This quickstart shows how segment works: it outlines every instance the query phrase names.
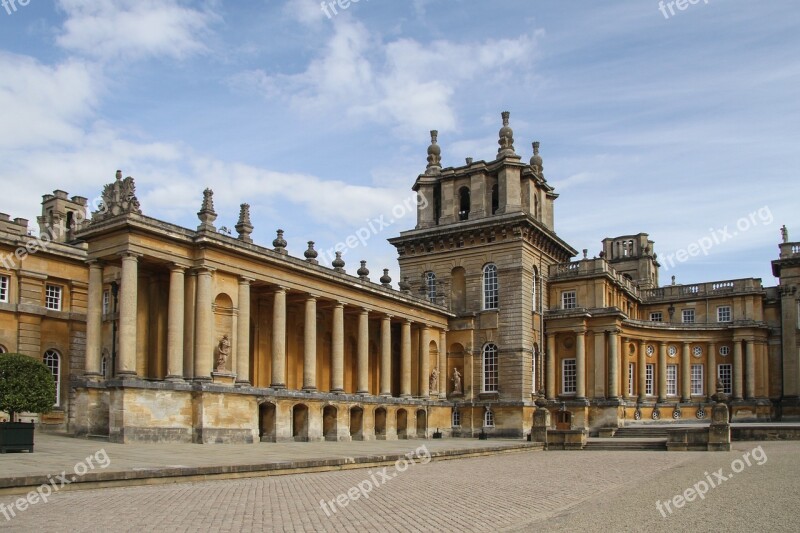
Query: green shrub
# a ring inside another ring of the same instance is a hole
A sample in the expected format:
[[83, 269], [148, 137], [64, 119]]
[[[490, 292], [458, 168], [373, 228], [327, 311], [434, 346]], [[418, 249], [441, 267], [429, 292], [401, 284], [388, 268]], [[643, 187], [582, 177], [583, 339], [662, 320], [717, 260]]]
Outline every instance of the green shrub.
[[31, 357], [21, 354], [0, 354], [0, 410], [8, 413], [12, 422], [16, 413], [26, 412], [39, 413], [47, 413], [53, 408], [56, 393], [54, 380], [50, 370], [45, 364]]

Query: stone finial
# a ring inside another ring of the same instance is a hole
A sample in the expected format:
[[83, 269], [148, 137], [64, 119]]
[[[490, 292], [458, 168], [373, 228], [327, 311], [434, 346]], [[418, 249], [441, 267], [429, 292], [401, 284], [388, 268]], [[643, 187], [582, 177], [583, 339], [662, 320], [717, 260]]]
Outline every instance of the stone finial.
[[284, 237], [284, 230], [278, 229], [276, 233], [277, 234], [276, 238], [272, 242], [275, 252], [286, 255], [287, 253], [286, 248], [288, 244]]
[[466, 160], [466, 164], [467, 166], [472, 165], [472, 164], [474, 160], [472, 157], [467, 157]]
[[583, 258], [584, 260], [588, 259], [588, 249], [584, 249], [582, 250], [583, 254]]
[[498, 155], [502, 157], [505, 156], [512, 156], [516, 155], [514, 149], [513, 129], [509, 125], [510, 113], [509, 111], [502, 112], [503, 126], [499, 132], [499, 138], [498, 145], [499, 143]]
[[335, 258], [332, 263], [335, 271], [339, 273], [345, 273], [345, 262], [342, 258], [342, 252], [338, 250], [335, 254]]
[[198, 227], [198, 231], [217, 231], [213, 223], [216, 219], [217, 215], [214, 209], [213, 198], [213, 190], [209, 188], [206, 188], [203, 193], [204, 196], [201, 208], [197, 215], [201, 223]]
[[133, 177], [122, 178], [122, 170], [117, 170], [115, 176], [115, 181], [109, 184], [105, 185], [102, 194], [102, 203], [97, 211], [92, 213], [92, 223], [96, 223], [117, 216], [129, 214], [142, 214], [139, 202], [135, 193], [135, 183]]
[[315, 245], [314, 241], [308, 241], [308, 249], [304, 252], [304, 256], [306, 259], [306, 261], [312, 264], [318, 264], [317, 256], [318, 258], [318, 252], [314, 249], [314, 245]]
[[431, 145], [429, 146], [427, 151], [428, 155], [427, 159], [428, 163], [427, 167], [426, 174], [438, 174], [441, 170], [441, 148], [437, 145], [438, 137], [438, 130], [431, 130]]
[[543, 160], [539, 153], [540, 144], [539, 140], [532, 143], [533, 151], [533, 155], [530, 160], [530, 165], [535, 175], [539, 177], [543, 177]]
[[411, 289], [411, 286], [408, 280], [408, 277], [406, 276], [398, 284], [401, 291], [405, 293], [410, 293]]
[[385, 287], [390, 288], [391, 286], [392, 279], [389, 275], [389, 269], [385, 268], [383, 270], [383, 275], [380, 279], [380, 283]]
[[361, 259], [360, 264], [360, 268], [357, 270], [357, 274], [362, 281], [369, 281], [369, 277], [368, 277], [370, 272], [367, 267], [367, 261]]
[[247, 202], [240, 205], [240, 212], [238, 221], [235, 228], [238, 233], [238, 238], [244, 242], [252, 243], [252, 239], [250, 236], [254, 228], [250, 219], [250, 206]]

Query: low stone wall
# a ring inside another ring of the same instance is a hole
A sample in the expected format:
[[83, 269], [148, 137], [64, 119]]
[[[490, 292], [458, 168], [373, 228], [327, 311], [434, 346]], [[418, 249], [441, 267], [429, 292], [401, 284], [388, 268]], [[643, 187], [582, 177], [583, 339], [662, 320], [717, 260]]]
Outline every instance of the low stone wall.
[[581, 450], [585, 447], [587, 440], [587, 431], [582, 429], [560, 430], [555, 430], [551, 429], [547, 431], [547, 450]]
[[779, 425], [774, 425], [742, 426], [736, 425], [731, 427], [731, 436], [733, 441], [766, 441], [789, 440], [800, 440], [800, 424], [796, 425]]

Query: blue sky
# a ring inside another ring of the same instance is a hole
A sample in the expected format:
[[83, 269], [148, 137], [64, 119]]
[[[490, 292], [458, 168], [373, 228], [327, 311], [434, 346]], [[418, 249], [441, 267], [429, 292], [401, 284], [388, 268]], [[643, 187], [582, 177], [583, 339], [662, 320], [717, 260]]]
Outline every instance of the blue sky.
[[0, 212], [36, 220], [41, 195], [58, 188], [94, 199], [118, 169], [135, 178], [144, 214], [195, 228], [204, 187], [214, 188], [218, 226], [234, 227], [241, 201], [252, 204], [255, 242], [269, 246], [277, 228], [284, 228], [291, 255], [301, 256], [309, 239], [324, 251], [379, 217], [407, 213], [345, 255], [348, 272], [355, 273], [360, 259], [367, 259], [374, 281], [387, 266], [397, 282], [396, 252], [385, 240], [414, 225], [415, 214], [402, 206], [417, 175], [425, 169], [429, 130], [438, 128], [444, 166], [463, 164], [464, 158], [495, 159], [501, 110], [510, 110], [517, 152], [527, 161], [533, 140], [541, 141], [546, 177], [561, 195], [556, 204], [556, 233], [576, 248], [598, 254], [602, 237], [648, 232], [661, 259], [716, 235], [708, 252], [662, 270], [662, 284], [675, 274], [679, 284], [754, 276], [773, 286], [769, 261], [777, 257], [780, 225], [787, 224], [792, 240], [800, 240], [796, 154], [800, 130], [800, 13], [794, 1], [701, 0], [665, 17], [656, 1], [410, 0], [362, 0], [328, 18], [316, 0], [219, 1], [86, 0], [32, 1], [23, 6], [16, 0], [16, 10], [0, 8], [0, 184]]

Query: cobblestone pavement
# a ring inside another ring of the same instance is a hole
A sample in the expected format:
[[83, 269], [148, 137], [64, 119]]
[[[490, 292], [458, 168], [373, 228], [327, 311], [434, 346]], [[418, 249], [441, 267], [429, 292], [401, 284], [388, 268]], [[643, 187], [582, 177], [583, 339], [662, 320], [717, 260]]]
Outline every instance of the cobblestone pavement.
[[[797, 531], [800, 526], [796, 497], [800, 487], [800, 442], [735, 443], [731, 452], [553, 452], [529, 451], [485, 457], [424, 463], [424, 457], [411, 464], [392, 465], [385, 470], [367, 469], [246, 479], [54, 493], [46, 504], [40, 501], [8, 521], [0, 513], [0, 528], [9, 531], [284, 531], [580, 531]], [[663, 517], [656, 507], [656, 500], [669, 500], [704, 479], [716, 479], [717, 487]], [[751, 465], [730, 476], [741, 465], [735, 462], [760, 445], [765, 459], [751, 453]], [[12, 505], [19, 496], [2, 496], [0, 504]], [[723, 482], [712, 475], [717, 472], [729, 479]], [[321, 507], [320, 500], [327, 501], [327, 511]], [[347, 499], [348, 491], [359, 498]], [[359, 483], [368, 497], [358, 491]]]

